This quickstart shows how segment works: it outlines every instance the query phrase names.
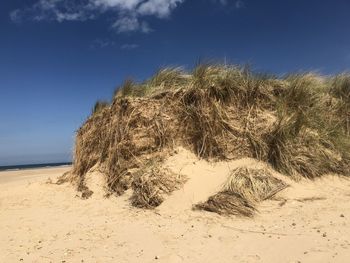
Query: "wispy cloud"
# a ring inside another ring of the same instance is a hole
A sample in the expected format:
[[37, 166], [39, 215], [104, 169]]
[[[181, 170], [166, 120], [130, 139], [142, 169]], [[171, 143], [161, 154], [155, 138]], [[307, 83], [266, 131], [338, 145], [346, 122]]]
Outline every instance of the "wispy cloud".
[[121, 45], [117, 44], [114, 40], [110, 39], [96, 39], [90, 43], [90, 49], [97, 50], [95, 49], [113, 48], [118, 48], [121, 50], [133, 50], [138, 48], [139, 46], [138, 44], [134, 43], [126, 43]]
[[93, 49], [97, 49], [111, 47], [115, 46], [116, 44], [113, 40], [105, 39], [96, 39], [90, 44], [90, 48]]
[[[139, 32], [148, 33], [152, 31], [151, 27], [146, 20], [150, 17], [155, 17], [159, 19], [168, 18], [171, 14], [179, 5], [183, 4], [187, 0], [37, 0], [34, 4], [26, 8], [13, 10], [10, 14], [10, 19], [14, 22], [19, 23], [23, 20], [31, 19], [29, 20], [42, 21], [51, 20], [59, 22], [70, 21], [83, 21], [96, 19], [103, 14], [108, 14], [114, 20], [111, 24], [111, 28], [118, 33], [133, 32]], [[222, 5], [233, 4], [237, 8], [245, 7], [243, 0], [211, 0]]]
[[11, 11], [9, 17], [10, 15], [10, 19], [15, 23], [20, 23], [21, 21], [21, 11], [18, 9]]
[[132, 50], [137, 48], [140, 46], [137, 44], [125, 44], [121, 45], [120, 49], [125, 50]]
[[241, 0], [237, 0], [235, 3], [235, 7], [238, 9], [245, 7], [245, 3]]
[[152, 31], [147, 22], [143, 21], [140, 21], [137, 17], [133, 16], [123, 16], [119, 18], [113, 23], [112, 28], [116, 29], [117, 32], [120, 33], [138, 31], [140, 31], [144, 33], [148, 33]]
[[169, 17], [171, 13], [178, 5], [182, 4], [186, 0], [39, 0], [31, 6], [26, 8], [13, 10], [10, 14], [10, 19], [14, 22], [18, 23], [23, 19], [29, 19], [37, 21], [52, 20], [59, 22], [70, 21], [83, 21], [91, 19], [95, 19], [102, 14], [108, 14], [114, 17], [114, 21], [110, 26], [119, 33], [138, 31], [145, 33], [151, 32], [151, 28], [144, 18], [152, 16], [162, 19]]
[[226, 6], [228, 4], [228, 0], [214, 0], [214, 2], [217, 2], [224, 6]]
[[239, 9], [245, 7], [245, 4], [243, 0], [213, 0], [213, 1], [222, 5], [222, 6], [226, 6], [230, 5], [237, 9]]

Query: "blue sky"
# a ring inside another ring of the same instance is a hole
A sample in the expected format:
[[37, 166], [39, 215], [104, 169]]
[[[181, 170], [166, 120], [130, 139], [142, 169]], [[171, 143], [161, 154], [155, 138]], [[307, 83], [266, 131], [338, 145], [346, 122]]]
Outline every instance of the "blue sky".
[[226, 60], [235, 63], [250, 63], [255, 69], [276, 74], [308, 70], [316, 70], [324, 74], [331, 74], [348, 70], [350, 66], [350, 1], [344, 0], [181, 0], [1, 0], [0, 8], [0, 165], [65, 161], [71, 158], [75, 132], [91, 112], [91, 108], [97, 99], [110, 99], [114, 90], [125, 78], [130, 77], [140, 80], [147, 78], [160, 67], [169, 65], [190, 68], [200, 59]]

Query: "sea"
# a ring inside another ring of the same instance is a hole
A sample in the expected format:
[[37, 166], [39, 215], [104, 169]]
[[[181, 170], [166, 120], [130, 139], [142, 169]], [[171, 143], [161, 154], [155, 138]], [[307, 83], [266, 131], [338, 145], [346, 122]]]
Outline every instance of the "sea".
[[19, 170], [34, 169], [47, 168], [58, 167], [62, 167], [72, 165], [72, 163], [70, 162], [66, 162], [62, 163], [51, 163], [35, 164], [17, 165], [4, 166], [0, 166], [0, 171], [14, 171]]

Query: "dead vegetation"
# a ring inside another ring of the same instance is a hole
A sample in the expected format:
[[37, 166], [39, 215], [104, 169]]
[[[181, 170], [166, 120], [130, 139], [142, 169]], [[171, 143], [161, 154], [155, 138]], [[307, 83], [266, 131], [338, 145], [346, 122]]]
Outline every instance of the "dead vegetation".
[[296, 200], [300, 202], [308, 202], [319, 201], [326, 200], [326, 197], [321, 197], [323, 196], [317, 197], [318, 196], [314, 196], [312, 197], [308, 197], [297, 199]]
[[210, 197], [206, 202], [195, 205], [195, 209], [200, 209], [225, 215], [238, 215], [252, 217], [257, 210], [259, 202], [270, 198], [287, 187], [288, 185], [281, 180], [274, 177], [269, 170], [243, 167], [240, 167], [233, 170], [229, 176], [227, 181], [220, 192]]
[[258, 202], [268, 199], [272, 197], [277, 193], [284, 189], [288, 186], [286, 183], [279, 179], [274, 177], [268, 169], [240, 167], [233, 170], [232, 171], [224, 187], [225, 190], [236, 193], [240, 195], [251, 203]]
[[151, 165], [145, 169], [139, 170], [135, 176], [132, 184], [133, 194], [131, 198], [131, 202], [133, 206], [141, 208], [153, 208], [159, 206], [163, 202], [166, 195], [172, 192], [180, 187], [184, 183], [185, 179], [180, 176], [175, 174], [167, 169], [161, 169], [163, 168]]
[[[94, 165], [98, 164], [99, 170], [105, 174], [109, 192], [119, 195], [131, 187], [134, 192], [132, 201], [135, 206], [154, 207], [163, 200], [155, 192], [168, 193], [174, 189], [162, 181], [167, 173], [161, 172], [161, 160], [165, 159], [175, 147], [182, 146], [196, 153], [199, 157], [214, 161], [247, 157], [252, 157], [269, 163], [277, 171], [295, 178], [306, 177], [312, 179], [328, 173], [349, 175], [350, 145], [349, 134], [350, 76], [345, 74], [335, 77], [328, 78], [313, 74], [290, 75], [282, 78], [254, 73], [249, 69], [235, 66], [208, 64], [201, 64], [189, 73], [180, 68], [171, 68], [161, 70], [151, 78], [141, 83], [128, 80], [117, 90], [111, 103], [97, 103], [92, 114], [77, 132], [73, 171], [67, 180], [74, 181], [82, 190], [85, 175]], [[212, 199], [212, 203], [227, 199], [226, 205], [237, 206], [237, 196], [229, 190]], [[256, 187], [260, 179], [239, 182]], [[154, 161], [158, 168], [146, 169], [147, 164]]]
[[249, 202], [240, 195], [236, 193], [228, 191], [222, 191], [210, 197], [206, 202], [195, 205], [195, 209], [203, 210], [220, 214], [221, 215], [234, 215], [238, 216], [251, 217], [255, 214], [256, 210], [255, 205]]

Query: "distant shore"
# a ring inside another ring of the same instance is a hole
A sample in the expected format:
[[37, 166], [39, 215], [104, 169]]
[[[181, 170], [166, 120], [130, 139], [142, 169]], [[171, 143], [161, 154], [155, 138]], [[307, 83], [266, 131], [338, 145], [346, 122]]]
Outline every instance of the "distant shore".
[[5, 171], [15, 171], [22, 170], [35, 169], [39, 169], [57, 167], [61, 167], [70, 166], [73, 164], [70, 162], [61, 162], [57, 163], [49, 163], [33, 164], [15, 165], [0, 166], [0, 172]]
[[46, 167], [32, 168], [16, 170], [10, 170], [0, 171], [0, 184], [2, 184], [14, 182], [18, 183], [23, 182], [36, 182], [44, 179], [50, 177], [53, 179], [57, 177], [70, 170], [71, 166], [72, 165], [61, 165], [63, 166], [50, 167]]

